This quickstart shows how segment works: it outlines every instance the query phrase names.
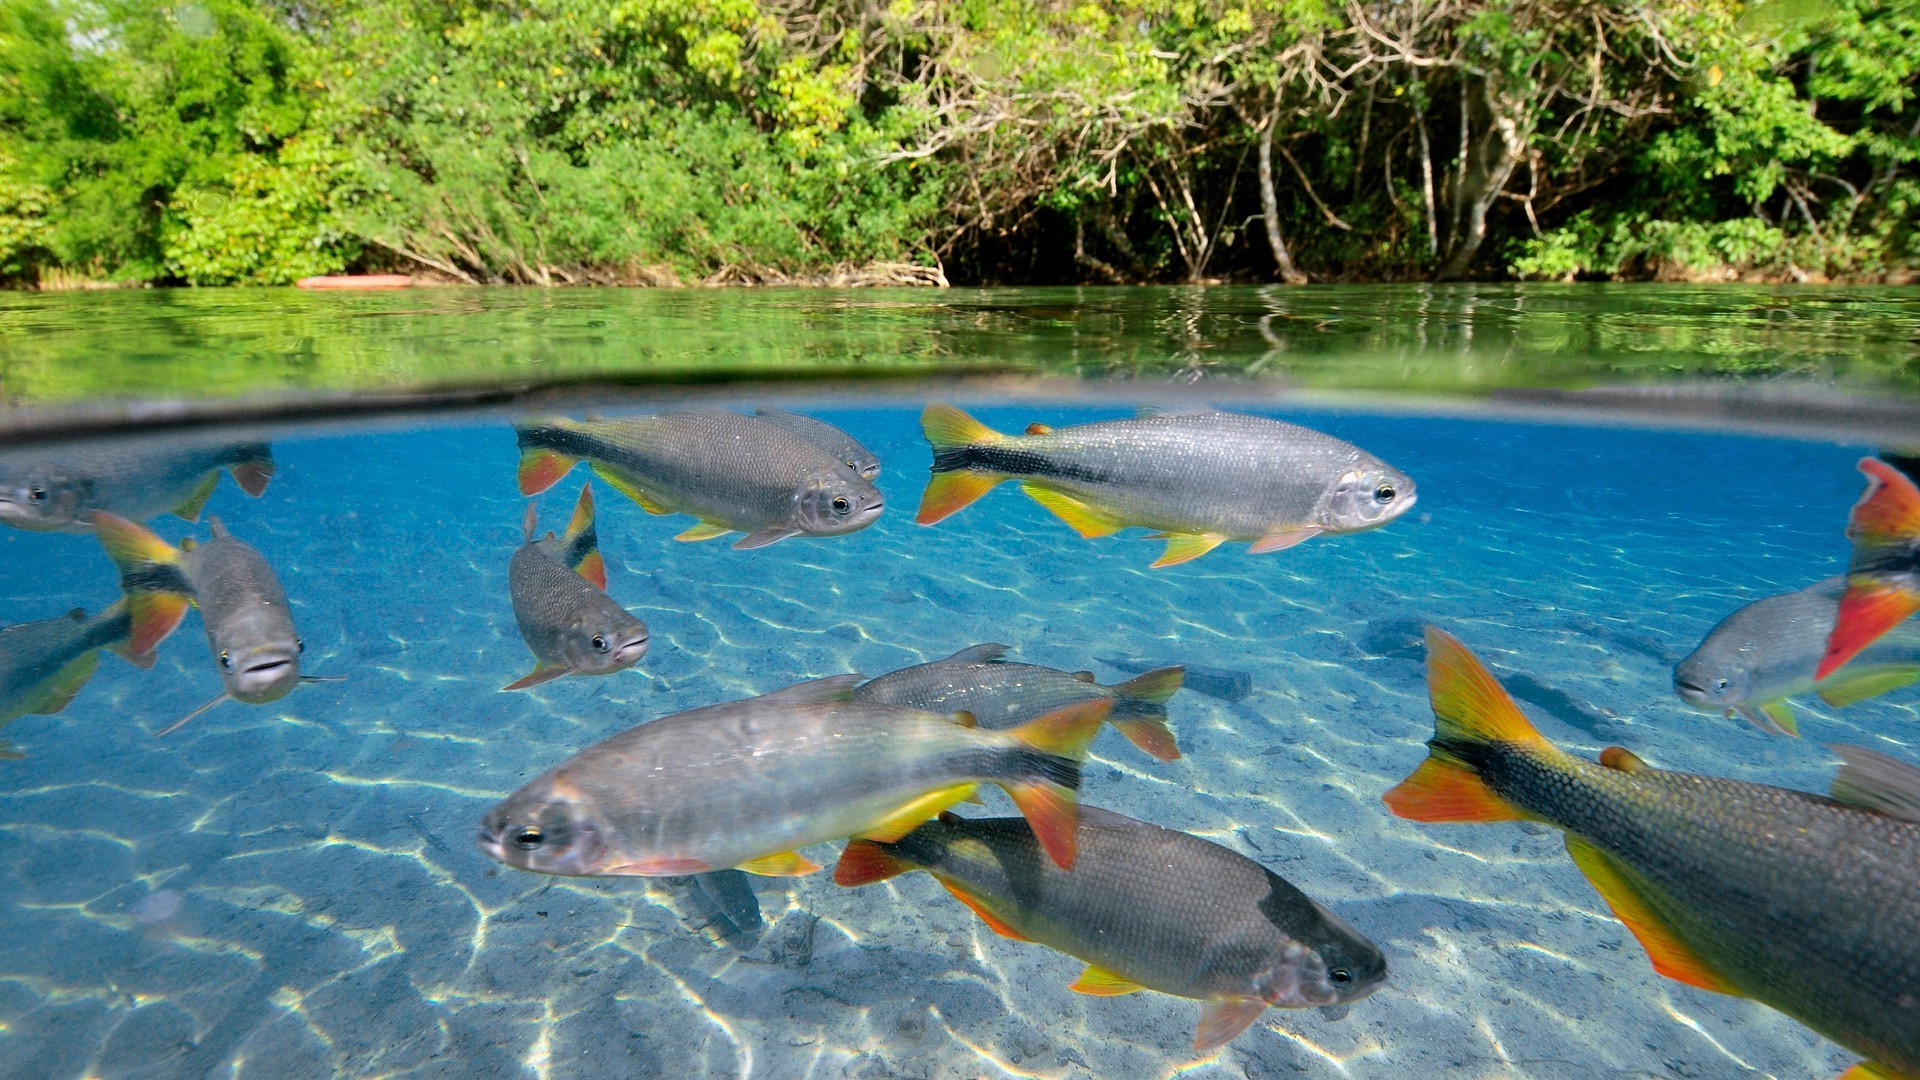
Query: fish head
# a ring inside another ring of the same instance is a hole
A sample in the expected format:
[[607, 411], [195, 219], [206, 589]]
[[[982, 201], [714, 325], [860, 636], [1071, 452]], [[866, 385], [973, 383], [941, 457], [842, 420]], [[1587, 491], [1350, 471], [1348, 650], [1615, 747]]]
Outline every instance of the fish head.
[[575, 620], [564, 637], [562, 647], [569, 666], [575, 671], [585, 674], [608, 674], [632, 666], [648, 651], [649, 631], [642, 621], [622, 609], [613, 610], [588, 612]]
[[850, 471], [815, 480], [795, 493], [795, 521], [803, 531], [817, 535], [834, 535], [854, 532], [869, 525], [879, 516], [884, 502], [877, 488]]
[[53, 463], [28, 463], [17, 469], [0, 467], [0, 522], [33, 531], [49, 531], [64, 528], [79, 520], [83, 500], [90, 494], [85, 479], [67, 476]]
[[1311, 929], [1302, 928], [1306, 941], [1290, 939], [1270, 965], [1255, 978], [1254, 992], [1273, 1006], [1293, 1008], [1314, 1007], [1341, 1007], [1369, 996], [1383, 985], [1387, 976], [1386, 959], [1375, 945], [1326, 909], [1314, 903]]
[[1718, 658], [1697, 651], [1676, 665], [1673, 674], [1673, 684], [1676, 694], [1690, 706], [1710, 712], [1720, 712], [1738, 707], [1745, 701], [1751, 680], [1747, 671], [1737, 665], [1718, 662]]
[[492, 808], [483, 818], [478, 837], [480, 850], [502, 864], [533, 872], [573, 876], [589, 876], [599, 873], [606, 861], [608, 849], [604, 838], [612, 834], [586, 800], [580, 798], [562, 774], [537, 779]]
[[1403, 514], [1415, 504], [1417, 497], [1414, 482], [1404, 474], [1381, 462], [1363, 459], [1341, 474], [1322, 497], [1318, 516], [1320, 525], [1329, 532], [1355, 532], [1379, 527]]
[[216, 653], [226, 691], [234, 699], [251, 704], [262, 704], [274, 701], [286, 695], [300, 682], [300, 659], [305, 643], [299, 638], [275, 634], [263, 639], [250, 639], [238, 636], [232, 639], [215, 641]]

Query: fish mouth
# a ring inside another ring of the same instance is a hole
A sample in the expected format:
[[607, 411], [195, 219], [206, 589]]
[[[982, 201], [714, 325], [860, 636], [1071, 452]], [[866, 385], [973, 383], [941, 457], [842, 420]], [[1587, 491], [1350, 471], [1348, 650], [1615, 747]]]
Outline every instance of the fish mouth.
[[612, 653], [612, 657], [615, 662], [622, 664], [628, 664], [638, 660], [647, 652], [650, 642], [650, 637], [645, 634], [619, 645]]
[[1720, 707], [1713, 701], [1710, 691], [1704, 686], [1675, 677], [1673, 684], [1676, 693], [1686, 704], [1712, 712]]
[[506, 863], [503, 854], [503, 847], [497, 835], [491, 830], [484, 826], [479, 830], [476, 840], [477, 845], [482, 852], [497, 862]]

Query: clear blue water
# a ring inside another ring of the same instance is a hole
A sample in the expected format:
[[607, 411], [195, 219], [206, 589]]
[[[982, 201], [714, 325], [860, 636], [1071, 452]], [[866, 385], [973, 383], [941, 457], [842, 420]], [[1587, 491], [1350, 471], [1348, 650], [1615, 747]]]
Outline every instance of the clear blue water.
[[[507, 564], [521, 536], [514, 437], [504, 418], [390, 429], [288, 432], [273, 441], [280, 472], [258, 500], [223, 479], [209, 509], [271, 560], [290, 594], [311, 674], [346, 676], [263, 706], [223, 704], [162, 741], [153, 735], [220, 689], [193, 613], [146, 672], [110, 656], [65, 712], [16, 720], [4, 733], [27, 757], [0, 765], [0, 1076], [763, 1077], [1360, 1077], [1833, 1076], [1856, 1058], [1767, 1008], [1659, 979], [1544, 827], [1419, 825], [1388, 816], [1379, 796], [1421, 760], [1432, 728], [1416, 640], [1425, 621], [1454, 631], [1501, 673], [1538, 681], [1522, 703], [1549, 737], [1586, 754], [1619, 743], [1664, 767], [1824, 791], [1833, 763], [1821, 742], [1864, 742], [1920, 759], [1913, 691], [1833, 711], [1808, 698], [1799, 741], [1684, 708], [1670, 690], [1671, 665], [1737, 605], [1841, 571], [1861, 445], [1351, 412], [1273, 412], [1359, 444], [1416, 478], [1420, 505], [1387, 528], [1255, 557], [1233, 544], [1186, 565], [1149, 571], [1159, 544], [1126, 536], [1085, 541], [1009, 485], [932, 528], [911, 520], [930, 460], [911, 402], [852, 409], [760, 398], [839, 423], [881, 455], [888, 511], [865, 532], [744, 552], [670, 540], [688, 520], [656, 517], [596, 484], [611, 595], [650, 624], [653, 649], [634, 671], [499, 693], [532, 664], [507, 603]], [[1105, 731], [1088, 767], [1084, 800], [1207, 837], [1259, 860], [1343, 916], [1387, 953], [1392, 981], [1341, 1021], [1275, 1009], [1216, 1055], [1194, 1060], [1196, 1003], [1153, 993], [1098, 999], [1066, 991], [1081, 964], [1044, 948], [996, 937], [922, 873], [854, 891], [818, 875], [754, 881], [769, 929], [758, 947], [736, 953], [687, 930], [666, 891], [644, 880], [546, 878], [497, 866], [473, 846], [480, 814], [523, 781], [602, 736], [664, 714], [852, 670], [876, 675], [983, 641], [1007, 642], [1021, 660], [1121, 677], [1096, 657], [1130, 655], [1250, 671], [1256, 692], [1239, 704], [1183, 692], [1171, 704], [1184, 759], [1156, 764]], [[92, 537], [0, 530], [0, 623], [110, 603], [116, 574]], [[1002, 431], [1130, 414], [1113, 406], [962, 402]], [[580, 469], [538, 499], [543, 525], [562, 523], [587, 473]], [[161, 517], [168, 539], [207, 530]]]

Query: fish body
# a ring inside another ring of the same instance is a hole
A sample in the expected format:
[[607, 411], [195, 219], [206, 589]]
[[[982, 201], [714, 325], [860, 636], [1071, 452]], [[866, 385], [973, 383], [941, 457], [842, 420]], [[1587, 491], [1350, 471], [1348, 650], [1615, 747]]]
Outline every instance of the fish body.
[[225, 696], [254, 705], [279, 700], [301, 681], [300, 665], [304, 644], [295, 629], [284, 589], [268, 562], [255, 548], [232, 536], [217, 517], [210, 519], [211, 538], [202, 544], [186, 541], [176, 549], [140, 525], [107, 513], [95, 514], [95, 529], [120, 571], [132, 627], [130, 647], [138, 654], [151, 650], [179, 624], [189, 604], [199, 607], [209, 646], [221, 673]]
[[1386, 980], [1386, 962], [1379, 949], [1333, 914], [1261, 865], [1218, 844], [1093, 807], [1081, 808], [1076, 863], [1068, 873], [1044, 858], [1032, 832], [1020, 818], [962, 819], [948, 813], [890, 844], [858, 839], [849, 844], [836, 870], [836, 882], [860, 885], [912, 869], [926, 869], [999, 933], [1053, 947], [1090, 965], [1072, 989], [1095, 994], [1124, 993], [1143, 988], [1205, 1002], [1194, 1049], [1207, 1052], [1238, 1035], [1269, 1006], [1338, 1008], [1374, 992]]
[[[125, 603], [118, 603], [90, 618], [79, 608], [55, 618], [0, 627], [0, 726], [29, 714], [49, 715], [62, 711], [97, 669], [99, 650], [112, 647], [124, 652], [131, 631]], [[0, 758], [17, 758], [22, 756], [0, 740]], [[146, 667], [154, 661], [152, 655], [128, 657]]]
[[1064, 706], [1090, 700], [1111, 701], [1110, 723], [1138, 747], [1160, 760], [1175, 760], [1181, 755], [1168, 725], [1167, 701], [1182, 684], [1183, 671], [1179, 666], [1156, 669], [1112, 687], [1098, 684], [1090, 672], [1068, 672], [1041, 666], [1004, 662], [1007, 646], [987, 642], [964, 649], [942, 660], [908, 667], [873, 679], [853, 690], [853, 700], [914, 708], [939, 713], [968, 712], [985, 728], [999, 730], [1017, 726]]
[[188, 520], [197, 520], [223, 469], [228, 470], [248, 495], [262, 494], [275, 469], [269, 446], [260, 442], [231, 442], [200, 445], [172, 439], [133, 441], [62, 448], [56, 452], [14, 452], [0, 455], [0, 522], [33, 531], [89, 532], [94, 511], [105, 511], [140, 521], [170, 511]]
[[1002, 785], [1052, 842], [1055, 855], [1070, 866], [1074, 798], [1085, 748], [1107, 712], [1105, 701], [1071, 706], [1009, 733], [980, 730], [934, 713], [844, 700], [857, 675], [802, 684], [769, 695], [670, 715], [614, 735], [553, 767], [493, 808], [483, 820], [479, 846], [495, 859], [523, 870], [574, 876], [677, 876], [733, 868], [768, 874], [796, 874], [818, 869], [795, 849], [855, 835], [898, 836], [988, 782]]
[[921, 424], [934, 451], [933, 471], [916, 520], [929, 525], [962, 508], [1005, 479], [1021, 480], [1022, 490], [1087, 537], [1106, 536], [1132, 525], [1153, 528], [1169, 542], [1156, 568], [1196, 558], [1224, 541], [1252, 541], [1254, 553], [1284, 549], [1319, 534], [1345, 533], [1380, 527], [1406, 511], [1417, 500], [1412, 479], [1357, 447], [1317, 431], [1276, 420], [1229, 413], [1161, 414], [1052, 429], [1034, 424], [1024, 436], [994, 432], [957, 409], [935, 404], [924, 411]]
[[864, 528], [877, 518], [884, 504], [877, 489], [829, 451], [766, 419], [725, 412], [701, 412], [586, 421], [557, 420], [517, 426], [521, 451], [520, 486], [524, 494], [536, 494], [558, 480], [578, 459], [591, 461], [594, 472], [653, 514], [687, 513], [700, 521], [675, 539], [706, 540], [734, 530], [748, 534], [732, 546], [739, 549], [757, 548], [797, 535], [834, 536]]
[[774, 408], [757, 408], [754, 415], [766, 421], [777, 425], [825, 449], [863, 478], [871, 481], [880, 473], [881, 463], [876, 455], [848, 433], [836, 426], [815, 418]]
[[1868, 486], [1849, 515], [1847, 534], [1852, 544], [1847, 581], [1824, 654], [1815, 670], [1816, 679], [1826, 679], [1883, 635], [1920, 611], [1920, 491], [1911, 479], [1883, 461], [1863, 457], [1857, 466], [1868, 478]]
[[1848, 763], [1836, 780], [1832, 798], [1752, 783], [1654, 769], [1617, 746], [1606, 749], [1597, 764], [1563, 753], [1536, 732], [1491, 675], [1456, 639], [1429, 629], [1429, 684], [1437, 724], [1428, 760], [1385, 798], [1396, 815], [1422, 821], [1538, 820], [1563, 830], [1574, 861], [1647, 950], [1657, 972], [1697, 987], [1754, 998], [1871, 1059], [1881, 1075], [1920, 1078], [1920, 770], [1859, 748], [1839, 748]]
[[1845, 576], [1836, 576], [1799, 590], [1757, 600], [1731, 613], [1711, 630], [1695, 650], [1675, 667], [1673, 679], [1677, 694], [1690, 705], [1731, 716], [1739, 714], [1762, 728], [1788, 734], [1797, 733], [1797, 725], [1787, 699], [1816, 691], [1832, 705], [1845, 704], [1882, 693], [1920, 678], [1920, 628], [1899, 627], [1873, 642], [1831, 678], [1816, 684], [1815, 671], [1824, 653], [1847, 583]]
[[590, 485], [584, 485], [565, 535], [534, 539], [535, 509], [528, 506], [524, 543], [515, 553], [508, 568], [510, 597], [520, 633], [537, 660], [535, 670], [504, 689], [522, 689], [572, 673], [599, 675], [620, 671], [635, 664], [647, 651], [650, 634], [642, 621], [617, 605], [606, 592], [605, 563], [598, 549]]

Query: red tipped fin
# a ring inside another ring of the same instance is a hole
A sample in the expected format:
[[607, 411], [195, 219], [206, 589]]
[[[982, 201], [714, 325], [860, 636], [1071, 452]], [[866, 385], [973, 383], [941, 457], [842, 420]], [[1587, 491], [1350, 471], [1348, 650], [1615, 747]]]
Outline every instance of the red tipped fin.
[[1052, 861], [1062, 869], [1071, 870], [1076, 857], [1078, 812], [1076, 796], [1071, 788], [1045, 781], [1009, 782], [1001, 785], [1026, 819], [1035, 836]]
[[1847, 589], [1841, 600], [1834, 626], [1828, 637], [1826, 652], [1816, 670], [1816, 681], [1825, 679], [1895, 626], [1920, 610], [1920, 594], [1865, 574], [1850, 575]]
[[1605, 767], [1628, 773], [1637, 773], [1647, 768], [1646, 762], [1633, 752], [1617, 746], [1608, 746], [1602, 750], [1599, 756], [1599, 763]]
[[1383, 801], [1396, 816], [1421, 822], [1493, 822], [1525, 819], [1527, 815], [1497, 795], [1474, 770], [1436, 749], [1413, 773], [1383, 796]]
[[594, 502], [590, 483], [583, 485], [574, 510], [563, 535], [565, 539], [570, 540], [592, 529], [594, 525]]
[[1109, 717], [1114, 703], [1112, 699], [1096, 698], [1057, 709], [1005, 733], [1021, 742], [1048, 753], [1078, 761], [1083, 759], [1102, 722]]
[[1015, 929], [989, 910], [985, 903], [971, 895], [955, 882], [936, 874], [936, 878], [952, 895], [975, 913], [991, 930], [1000, 935], [1016, 941], [1031, 941], [1032, 939]]
[[870, 840], [856, 838], [848, 842], [835, 866], [834, 881], [839, 885], [853, 887], [886, 880], [916, 868], [899, 858], [886, 846]]
[[1536, 730], [1491, 673], [1457, 638], [1435, 627], [1426, 628], [1428, 686], [1439, 738], [1457, 742], [1501, 742], [1520, 747], [1546, 747], [1551, 745]]
[[597, 549], [589, 552], [574, 566], [575, 572], [604, 592], [607, 587], [607, 574], [604, 558]]
[[1078, 993], [1095, 996], [1115, 996], [1128, 994], [1144, 989], [1141, 984], [1093, 965], [1088, 965], [1077, 979], [1067, 988]]
[[1218, 998], [1210, 1000], [1203, 1005], [1193, 1049], [1198, 1053], [1208, 1053], [1231, 1041], [1255, 1022], [1268, 1006], [1261, 998], [1248, 997], [1244, 998]]
[[1169, 762], [1180, 758], [1181, 754], [1174, 736], [1166, 722], [1158, 719], [1144, 718], [1111, 721], [1114, 727], [1135, 746], [1160, 761]]
[[1054, 433], [1054, 428], [1046, 424], [1038, 422], [1028, 423], [1024, 430], [1024, 433], [1031, 436], [1036, 435], [1046, 435]]
[[1021, 484], [1021, 491], [1066, 523], [1084, 538], [1105, 537], [1126, 527], [1101, 510], [1083, 501], [1033, 482]]
[[[140, 525], [101, 510], [92, 516], [96, 534], [121, 573], [131, 631], [126, 645], [127, 655], [147, 654], [178, 625], [191, 601], [184, 578], [176, 569], [183, 554]], [[146, 572], [155, 567], [170, 567], [177, 586], [167, 587], [156, 584], [160, 576]]]
[[738, 864], [736, 869], [762, 876], [802, 876], [819, 870], [820, 866], [796, 852], [786, 851], [763, 856]]
[[1742, 992], [1722, 977], [1666, 924], [1648, 901], [1637, 874], [1603, 850], [1570, 833], [1565, 840], [1570, 855], [1622, 923], [1626, 925], [1646, 951], [1657, 974], [1706, 990], [1739, 996]]
[[263, 445], [258, 448], [259, 456], [230, 464], [228, 470], [240, 488], [250, 497], [260, 497], [277, 471], [269, 450]]
[[1878, 547], [1888, 543], [1920, 536], [1920, 491], [1911, 479], [1886, 463], [1871, 457], [1861, 459], [1856, 466], [1868, 479], [1868, 486], [1849, 515], [1848, 535], [1859, 546]]
[[180, 504], [173, 508], [172, 513], [185, 520], [194, 522], [198, 521], [208, 501], [216, 488], [219, 474], [217, 470], [208, 473]]
[[1006, 478], [998, 475], [961, 470], [936, 473], [931, 476], [925, 490], [915, 519], [917, 523], [927, 525], [940, 521], [975, 501]]
[[544, 447], [527, 447], [523, 449], [518, 472], [518, 486], [523, 495], [533, 495], [541, 493], [554, 485], [577, 463], [578, 459]]

